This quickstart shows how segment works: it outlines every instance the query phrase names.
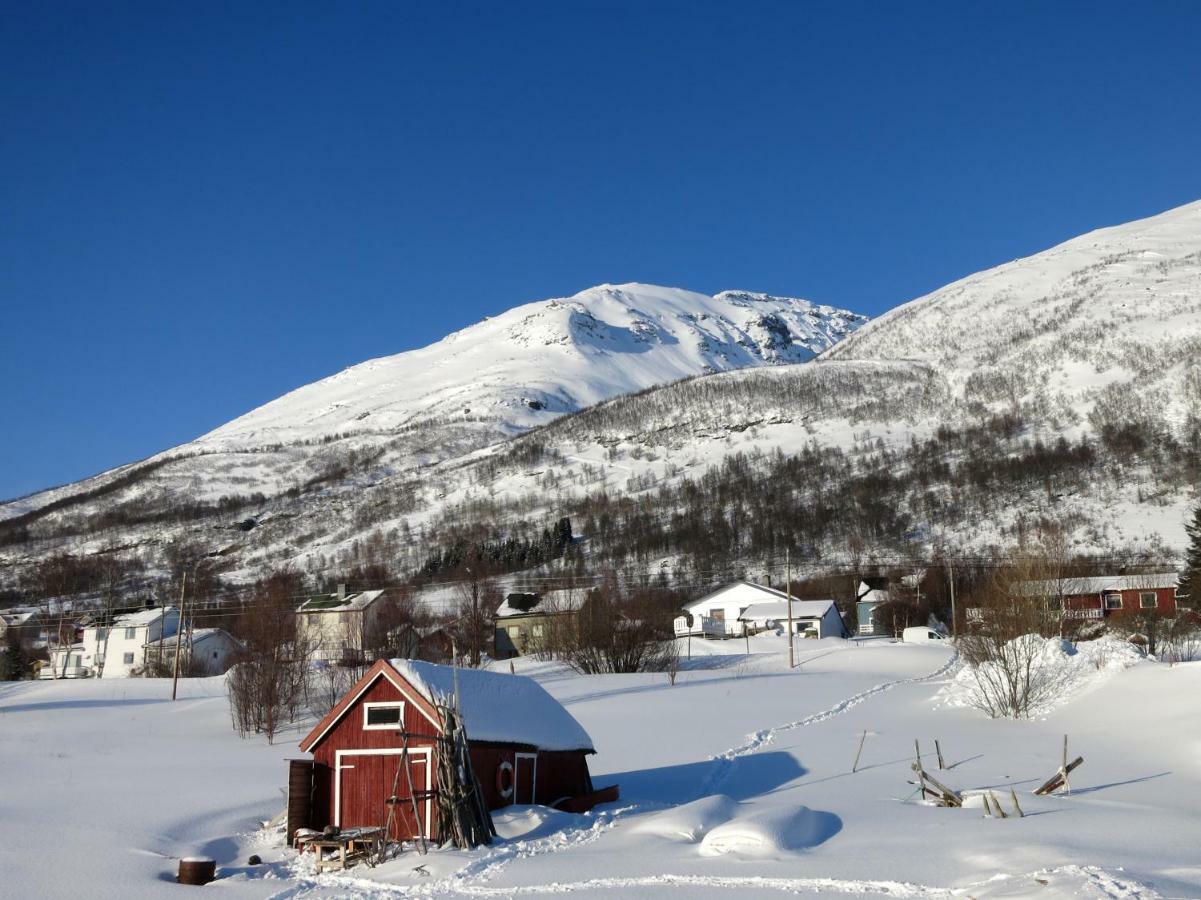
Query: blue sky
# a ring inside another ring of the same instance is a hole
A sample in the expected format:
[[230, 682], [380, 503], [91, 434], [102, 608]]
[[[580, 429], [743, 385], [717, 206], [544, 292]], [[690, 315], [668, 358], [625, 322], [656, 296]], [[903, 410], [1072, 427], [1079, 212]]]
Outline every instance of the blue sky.
[[1137, 218], [1201, 198], [1200, 4], [1060, 3], [349, 3], [14, 3], [0, 2], [0, 343], [0, 498], [67, 481], [182, 443], [280, 394], [365, 359], [415, 347], [523, 301], [572, 293], [599, 282], [649, 281], [704, 291], [741, 288], [802, 296], [875, 314], [963, 275], [1041, 249], [1092, 228]]

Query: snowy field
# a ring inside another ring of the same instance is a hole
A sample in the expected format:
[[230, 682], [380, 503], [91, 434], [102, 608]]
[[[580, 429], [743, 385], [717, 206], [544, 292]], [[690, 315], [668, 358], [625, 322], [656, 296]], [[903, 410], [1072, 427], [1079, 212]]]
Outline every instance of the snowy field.
[[[590, 763], [597, 786], [619, 782], [623, 800], [578, 817], [537, 807], [511, 808], [495, 818], [505, 840], [473, 852], [406, 853], [383, 866], [317, 876], [258, 824], [282, 810], [287, 765], [308, 723], [280, 736], [274, 747], [232, 732], [222, 678], [187, 681], [173, 704], [168, 681], [132, 680], [0, 684], [0, 895], [7, 897], [188, 897], [197, 889], [173, 884], [178, 857], [203, 853], [218, 859], [220, 879], [203, 890], [228, 898], [447, 896], [716, 897], [721, 896], [1068, 897], [1201, 897], [1201, 663], [1171, 667], [1101, 655], [1092, 667], [1075, 664], [1067, 701], [1029, 722], [991, 721], [961, 704], [954, 656], [947, 646], [908, 646], [883, 640], [799, 642], [800, 667], [789, 673], [783, 638], [763, 634], [749, 643], [692, 641], [692, 659], [673, 687], [665, 675], [582, 677], [553, 664], [518, 660], [518, 670], [534, 676], [588, 729], [599, 751]], [[926, 767], [954, 789], [970, 792], [964, 810], [921, 805], [910, 782], [914, 739], [920, 739]], [[1031, 792], [1057, 769], [1064, 733], [1085, 764], [1071, 776], [1071, 796], [1035, 797]], [[1025, 818], [988, 819], [970, 791], [992, 788], [1010, 810], [1011, 787], [1026, 813]], [[863, 732], [868, 733], [858, 773], [850, 769]], [[933, 739], [940, 740], [948, 769], [938, 772]], [[262, 855], [265, 865], [247, 866], [250, 853]]]

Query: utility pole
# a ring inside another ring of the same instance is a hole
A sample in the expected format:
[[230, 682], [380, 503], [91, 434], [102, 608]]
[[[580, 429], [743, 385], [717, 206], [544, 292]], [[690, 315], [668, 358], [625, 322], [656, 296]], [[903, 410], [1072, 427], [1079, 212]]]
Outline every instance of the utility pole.
[[791, 577], [790, 549], [786, 549], [786, 578], [787, 586], [786, 590], [787, 596], [788, 644], [789, 654], [789, 665], [790, 671], [794, 666], [794, 649], [793, 634], [794, 628], [792, 610]]
[[947, 567], [951, 608], [951, 615], [952, 621], [951, 626], [952, 636], [956, 638], [957, 634], [956, 603], [953, 564], [948, 560]]
[[[182, 640], [186, 598], [187, 571], [185, 570], [182, 575], [179, 618], [177, 626], [172, 689], [172, 701], [176, 700], [177, 694], [177, 686], [179, 674], [180, 655]], [[160, 630], [159, 644], [161, 649], [163, 636]]]

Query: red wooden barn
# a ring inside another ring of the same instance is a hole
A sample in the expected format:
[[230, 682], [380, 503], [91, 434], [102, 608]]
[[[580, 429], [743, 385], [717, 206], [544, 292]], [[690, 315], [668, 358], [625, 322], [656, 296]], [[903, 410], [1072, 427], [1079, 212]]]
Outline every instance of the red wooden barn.
[[[418, 803], [421, 833], [430, 838], [438, 834], [437, 805], [428, 799], [438, 788], [438, 754], [444, 729], [443, 709], [454, 703], [457, 670], [459, 709], [467, 736], [472, 762], [490, 810], [513, 804], [542, 804], [581, 813], [599, 802], [617, 800], [617, 787], [594, 791], [586, 757], [595, 752], [590, 737], [568, 711], [531, 678], [482, 670], [464, 669], [413, 660], [378, 660], [299, 745], [302, 751], [313, 753], [312, 798], [308, 827], [321, 828], [331, 824], [343, 828], [384, 825], [388, 815], [387, 799], [398, 784], [392, 840], [408, 839], [417, 835], [407, 781], [411, 778]], [[405, 734], [408, 738], [408, 773], [402, 767]]]

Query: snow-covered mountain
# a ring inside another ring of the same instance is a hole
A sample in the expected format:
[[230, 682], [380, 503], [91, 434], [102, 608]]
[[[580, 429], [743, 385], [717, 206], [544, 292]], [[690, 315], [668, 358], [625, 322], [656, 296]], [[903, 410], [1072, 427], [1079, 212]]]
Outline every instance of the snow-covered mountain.
[[194, 442], [199, 447], [233, 449], [359, 433], [392, 433], [424, 422], [485, 421], [515, 432], [616, 396], [691, 376], [732, 369], [807, 361], [867, 321], [862, 315], [801, 300], [744, 292], [723, 292], [713, 297], [685, 290], [639, 284], [597, 286], [570, 297], [528, 303], [452, 334], [428, 347], [362, 363], [335, 375], [296, 390], [217, 429]]
[[[809, 360], [867, 321], [863, 315], [798, 299], [731, 291], [712, 296], [674, 288], [628, 284], [599, 286], [569, 297], [528, 303], [457, 332], [428, 347], [369, 361], [294, 391], [187, 444], [92, 478], [0, 505], [0, 522], [9, 521], [13, 556], [35, 559], [49, 548], [102, 546], [113, 538], [107, 525], [96, 538], [98, 521], [161, 521], [173, 511], [192, 508], [201, 515], [264, 515], [264, 502], [287, 493], [287, 503], [342, 501], [353, 508], [355, 494], [383, 481], [402, 482], [419, 468], [446, 463], [541, 424], [615, 396], [698, 375], [746, 367], [775, 366]], [[156, 525], [154, 542], [168, 538]]]

